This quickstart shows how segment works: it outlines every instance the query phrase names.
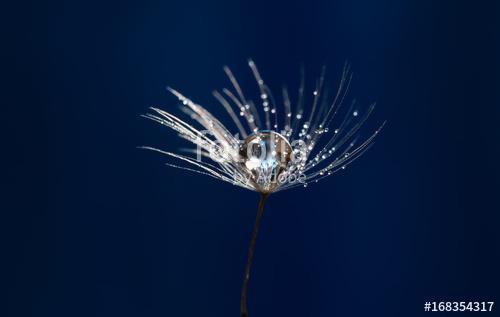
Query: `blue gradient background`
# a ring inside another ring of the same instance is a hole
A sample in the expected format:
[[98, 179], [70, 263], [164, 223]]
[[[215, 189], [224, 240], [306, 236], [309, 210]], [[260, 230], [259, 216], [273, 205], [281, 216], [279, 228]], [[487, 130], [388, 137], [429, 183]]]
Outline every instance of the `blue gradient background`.
[[374, 147], [345, 172], [308, 188], [281, 193], [270, 197], [259, 238], [250, 289], [251, 316], [424, 316], [424, 301], [500, 301], [499, 111], [500, 10], [494, 1], [383, 1], [290, 1], [286, 2], [244, 1], [33, 1], [7, 5], [2, 14], [4, 76], [2, 106], [4, 181], [2, 219], [3, 295], [0, 316], [238, 316], [241, 278], [259, 195], [207, 178], [164, 167], [165, 157], [136, 149], [136, 145], [149, 145], [174, 150], [185, 145], [170, 131], [138, 116], [154, 105], [178, 113], [177, 101], [164, 90], [167, 85], [177, 88], [217, 114], [224, 114], [209, 93], [228, 84], [220, 67], [228, 63], [246, 88], [253, 84], [246, 67], [246, 58], [253, 57], [270, 86], [279, 88], [283, 82], [295, 86], [300, 63], [304, 62], [309, 80], [316, 76], [322, 63], [328, 65], [330, 77], [335, 84], [345, 59], [351, 63], [355, 75], [350, 96], [362, 103], [379, 102], [370, 129], [385, 119], [389, 122]]

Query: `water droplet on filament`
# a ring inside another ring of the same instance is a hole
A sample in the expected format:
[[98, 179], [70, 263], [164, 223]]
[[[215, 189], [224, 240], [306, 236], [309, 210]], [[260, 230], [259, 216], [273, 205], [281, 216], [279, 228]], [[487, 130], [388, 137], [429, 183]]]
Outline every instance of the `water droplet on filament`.
[[271, 192], [279, 186], [280, 181], [280, 177], [286, 169], [291, 158], [292, 148], [286, 139], [281, 135], [273, 131], [259, 131], [254, 134], [246, 138], [240, 148], [240, 154], [243, 159], [241, 163], [244, 167], [251, 175], [250, 180], [259, 191], [266, 193]]

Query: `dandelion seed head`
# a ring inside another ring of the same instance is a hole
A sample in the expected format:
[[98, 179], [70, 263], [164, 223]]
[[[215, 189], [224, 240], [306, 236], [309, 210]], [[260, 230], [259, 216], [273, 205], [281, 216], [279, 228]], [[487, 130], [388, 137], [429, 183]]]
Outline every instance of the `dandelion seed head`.
[[[248, 64], [255, 78], [259, 94], [255, 96], [247, 96], [228, 67], [223, 67], [233, 88], [223, 88], [220, 93], [216, 91], [212, 94], [226, 111], [231, 121], [227, 122], [215, 117], [205, 108], [193, 102], [187, 97], [173, 89], [167, 88], [184, 105], [181, 109], [189, 115], [191, 123], [161, 109], [153, 108], [145, 117], [172, 129], [181, 137], [195, 145], [196, 149], [192, 151], [196, 156], [186, 156], [149, 147], [144, 148], [159, 152], [183, 163], [188, 166], [167, 163], [167, 165], [212, 177], [251, 190], [263, 193], [275, 192], [300, 186], [307, 187], [309, 183], [333, 174], [340, 169], [345, 169], [347, 165], [364, 153], [372, 144], [383, 125], [355, 146], [354, 141], [358, 139], [360, 129], [373, 109], [374, 105], [368, 106], [366, 114], [354, 121], [351, 117], [359, 117], [359, 110], [337, 111], [343, 107], [343, 101], [349, 86], [351, 76], [348, 67], [344, 69], [337, 94], [341, 99], [327, 100], [326, 94], [322, 94], [322, 76], [312, 96], [304, 93], [305, 89], [301, 83], [296, 100], [292, 99], [287, 89], [283, 88], [283, 97], [280, 101], [263, 80], [254, 62], [249, 59]], [[277, 108], [281, 102], [284, 118], [280, 118]], [[331, 125], [337, 126], [332, 133], [328, 134]], [[261, 107], [256, 107], [260, 103], [254, 101], [260, 99]], [[279, 126], [284, 127], [282, 131], [277, 130]]]

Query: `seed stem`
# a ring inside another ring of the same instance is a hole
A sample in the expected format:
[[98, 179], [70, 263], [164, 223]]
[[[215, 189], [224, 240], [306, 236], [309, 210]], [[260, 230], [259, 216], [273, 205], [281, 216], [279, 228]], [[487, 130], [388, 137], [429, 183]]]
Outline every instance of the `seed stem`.
[[250, 275], [251, 268], [253, 260], [255, 246], [256, 240], [258, 234], [260, 223], [264, 210], [265, 202], [269, 194], [267, 193], [261, 193], [255, 222], [248, 252], [248, 256], [244, 274], [242, 290], [241, 301], [241, 317], [248, 317], [247, 302], [247, 292]]

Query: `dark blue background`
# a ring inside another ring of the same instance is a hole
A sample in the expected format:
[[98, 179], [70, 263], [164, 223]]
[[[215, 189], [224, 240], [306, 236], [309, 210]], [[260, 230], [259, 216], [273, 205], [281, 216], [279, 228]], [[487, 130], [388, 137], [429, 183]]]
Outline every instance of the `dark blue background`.
[[424, 316], [424, 301], [465, 300], [500, 301], [499, 112], [500, 11], [493, 1], [384, 1], [129, 1], [34, 1], [8, 5], [2, 10], [3, 58], [2, 102], [4, 206], [2, 210], [2, 259], [4, 270], [1, 316], [238, 316], [241, 278], [259, 195], [213, 180], [163, 166], [167, 158], [136, 149], [136, 145], [149, 145], [174, 150], [185, 145], [170, 131], [138, 116], [153, 105], [178, 113], [177, 101], [164, 90], [167, 85], [175, 87], [220, 115], [223, 111], [211, 98], [210, 91], [228, 84], [220, 68], [228, 63], [246, 87], [253, 85], [246, 66], [246, 57], [253, 57], [268, 82], [277, 89], [284, 82], [296, 85], [299, 66], [303, 61], [310, 80], [324, 63], [329, 66], [330, 78], [337, 79], [344, 61], [349, 59], [355, 74], [351, 96], [361, 103], [379, 102], [372, 123], [389, 122], [374, 147], [348, 170], [317, 185], [278, 194], [270, 198], [259, 238], [250, 291], [251, 316]]

